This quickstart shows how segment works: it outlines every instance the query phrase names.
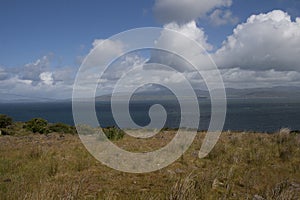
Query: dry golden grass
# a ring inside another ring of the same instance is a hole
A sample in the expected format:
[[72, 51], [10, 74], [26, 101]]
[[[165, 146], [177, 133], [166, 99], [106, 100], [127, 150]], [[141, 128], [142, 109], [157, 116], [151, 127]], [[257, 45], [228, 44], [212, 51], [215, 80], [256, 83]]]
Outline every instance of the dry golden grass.
[[[141, 174], [132, 174], [116, 171], [101, 164], [88, 153], [76, 135], [63, 135], [56, 133], [45, 135], [36, 134], [16, 136], [0, 136], [0, 199], [179, 199], [279, 199], [300, 199], [300, 135], [282, 131], [283, 132], [271, 135], [258, 133], [240, 133], [224, 132], [212, 152], [204, 159], [199, 159], [198, 155], [205, 133], [198, 134], [193, 144], [185, 154], [173, 164], [156, 172]], [[122, 140], [113, 141], [122, 148], [132, 151], [148, 151], [156, 149], [168, 143], [174, 135], [174, 131], [167, 131], [159, 134], [150, 139], [136, 139], [126, 135]]]

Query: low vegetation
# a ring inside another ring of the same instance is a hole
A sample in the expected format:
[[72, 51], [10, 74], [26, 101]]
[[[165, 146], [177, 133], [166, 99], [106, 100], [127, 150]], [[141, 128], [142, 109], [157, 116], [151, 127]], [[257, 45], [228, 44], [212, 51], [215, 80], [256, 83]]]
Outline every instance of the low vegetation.
[[76, 132], [76, 131], [75, 127], [71, 126], [61, 123], [54, 123], [56, 124], [52, 124], [48, 125], [49, 132], [63, 133], [68, 134], [75, 134]]
[[25, 122], [13, 122], [12, 118], [6, 115], [1, 115], [0, 113], [0, 131], [1, 135], [27, 135], [31, 133], [40, 134], [58, 133], [63, 134], [76, 134], [76, 127], [61, 123], [48, 123], [47, 120], [40, 118], [34, 118], [24, 123]]
[[[47, 123], [47, 134], [34, 133], [30, 129], [24, 128], [24, 123], [16, 122], [5, 128], [10, 130], [10, 135], [4, 135], [0, 137], [0, 199], [147, 199], [250, 199], [259, 200], [264, 199], [268, 200], [275, 199], [279, 200], [300, 199], [300, 134], [291, 132], [287, 129], [283, 129], [273, 134], [242, 132], [223, 132], [217, 144], [209, 155], [203, 159], [198, 159], [198, 153], [206, 132], [199, 132], [192, 145], [182, 157], [167, 167], [154, 172], [142, 174], [133, 174], [121, 172], [111, 169], [99, 162], [87, 152], [76, 134], [67, 134], [70, 127], [59, 124], [54, 125]], [[116, 128], [109, 128], [104, 130], [105, 134], [111, 137], [112, 141], [121, 148], [134, 152], [142, 152], [155, 150], [167, 144], [177, 133], [173, 130], [162, 131], [153, 137], [146, 139], [141, 139], [130, 137]]]
[[12, 118], [6, 115], [0, 114], [0, 128], [6, 128], [11, 125], [12, 125], [13, 120], [12, 119]]
[[34, 118], [25, 123], [24, 128], [28, 130], [28, 131], [32, 131], [34, 133], [39, 133], [43, 134], [44, 133], [48, 133], [49, 131], [48, 126], [48, 122], [44, 119], [38, 118]]
[[126, 133], [122, 130], [116, 127], [106, 127], [108, 128], [104, 128], [103, 131], [106, 136], [109, 140], [118, 140], [123, 138], [125, 134]]

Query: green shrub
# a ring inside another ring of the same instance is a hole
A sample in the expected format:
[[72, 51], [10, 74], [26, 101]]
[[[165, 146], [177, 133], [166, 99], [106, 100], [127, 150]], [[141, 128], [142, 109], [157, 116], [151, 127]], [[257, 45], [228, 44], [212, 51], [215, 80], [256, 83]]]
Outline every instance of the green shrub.
[[39, 133], [43, 134], [44, 133], [48, 133], [49, 131], [48, 127], [48, 123], [45, 119], [39, 118], [34, 118], [29, 121], [25, 123], [25, 128], [28, 130], [33, 132], [34, 133]]
[[12, 119], [12, 118], [6, 115], [2, 114], [0, 114], [0, 128], [6, 128], [11, 125], [12, 125], [13, 120]]
[[75, 128], [66, 124], [60, 123], [57, 123], [49, 125], [49, 131], [52, 132], [64, 133], [75, 134], [76, 131]]
[[116, 140], [121, 139], [123, 138], [125, 134], [124, 131], [118, 128], [114, 127], [110, 127], [106, 128], [103, 128], [103, 131], [106, 136], [109, 140]]
[[10, 132], [7, 131], [7, 129], [0, 129], [0, 135], [10, 135]]

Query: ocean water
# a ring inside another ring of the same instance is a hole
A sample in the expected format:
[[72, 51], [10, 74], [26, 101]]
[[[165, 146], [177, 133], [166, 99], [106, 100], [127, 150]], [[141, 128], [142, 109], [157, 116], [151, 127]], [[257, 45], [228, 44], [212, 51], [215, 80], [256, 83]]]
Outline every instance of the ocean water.
[[[223, 130], [248, 131], [267, 132], [273, 132], [278, 130], [283, 127], [287, 127], [293, 130], [300, 130], [300, 101], [297, 99], [229, 99], [227, 103], [227, 110], [225, 124]], [[58, 122], [62, 122], [67, 124], [74, 125], [71, 102], [50, 102], [46, 103], [6, 103], [0, 104], [0, 113], [9, 115], [16, 121], [29, 121], [31, 118], [40, 117], [45, 119], [52, 123]], [[143, 102], [132, 102], [129, 104], [130, 114], [135, 123], [141, 126], [147, 125], [150, 121], [148, 113], [150, 107], [154, 104], [161, 104], [165, 109], [167, 113], [167, 119], [164, 127], [177, 128], [180, 124], [181, 116], [180, 111], [180, 107], [177, 101], [145, 101]], [[112, 115], [109, 102], [97, 102], [95, 106], [99, 122], [102, 127], [112, 126], [117, 125]], [[199, 102], [200, 116], [199, 130], [206, 130], [210, 121], [211, 110], [209, 100], [205, 99]], [[122, 115], [122, 111], [120, 111], [120, 115]]]

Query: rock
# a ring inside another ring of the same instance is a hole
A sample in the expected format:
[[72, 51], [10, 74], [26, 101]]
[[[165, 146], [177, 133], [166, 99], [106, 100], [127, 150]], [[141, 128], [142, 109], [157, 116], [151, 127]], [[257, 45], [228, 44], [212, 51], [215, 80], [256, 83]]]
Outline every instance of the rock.
[[255, 196], [254, 194], [253, 200], [264, 200], [266, 199], [261, 196], [256, 194]]

